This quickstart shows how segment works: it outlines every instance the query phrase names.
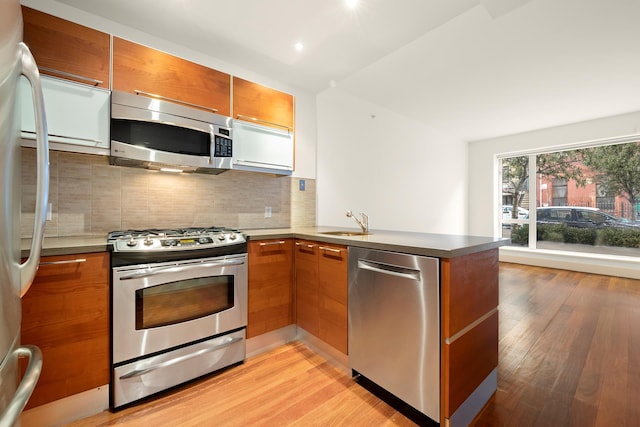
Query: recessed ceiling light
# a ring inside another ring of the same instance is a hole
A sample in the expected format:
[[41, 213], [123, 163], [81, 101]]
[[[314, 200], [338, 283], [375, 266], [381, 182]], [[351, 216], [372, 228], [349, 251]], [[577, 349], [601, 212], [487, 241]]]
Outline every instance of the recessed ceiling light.
[[353, 9], [357, 8], [358, 0], [346, 0], [346, 4], [348, 8]]
[[295, 47], [295, 50], [300, 52], [301, 51], [304, 49], [304, 45], [300, 42], [297, 42], [294, 47]]

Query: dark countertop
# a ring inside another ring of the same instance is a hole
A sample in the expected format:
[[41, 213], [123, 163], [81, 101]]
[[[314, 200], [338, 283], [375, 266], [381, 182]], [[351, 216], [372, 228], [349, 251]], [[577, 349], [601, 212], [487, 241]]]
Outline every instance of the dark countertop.
[[[67, 255], [96, 252], [103, 252], [109, 250], [107, 243], [106, 234], [101, 236], [83, 236], [61, 237], [46, 237], [43, 242], [42, 256], [48, 256]], [[31, 239], [22, 239], [21, 244], [21, 255], [23, 258], [28, 256], [30, 249]]]
[[[507, 239], [476, 236], [452, 235], [382, 230], [372, 230], [369, 235], [357, 236], [334, 236], [321, 233], [328, 231], [359, 231], [353, 228], [327, 227], [297, 227], [295, 228], [263, 229], [248, 229], [242, 230], [249, 240], [257, 240], [289, 238], [299, 238], [349, 246], [353, 246], [407, 253], [418, 255], [442, 258], [451, 258], [500, 247], [507, 243]], [[42, 256], [64, 255], [108, 251], [106, 236], [88, 236], [45, 238], [43, 245]], [[23, 238], [21, 246], [23, 257], [28, 256], [30, 241]]]
[[418, 255], [442, 258], [451, 258], [496, 248], [507, 244], [508, 239], [477, 236], [453, 235], [382, 230], [371, 230], [370, 234], [361, 236], [338, 236], [322, 234], [327, 231], [360, 231], [354, 228], [324, 227], [299, 227], [295, 228], [243, 230], [250, 240], [261, 240], [293, 237], [349, 246], [353, 246], [407, 253]]

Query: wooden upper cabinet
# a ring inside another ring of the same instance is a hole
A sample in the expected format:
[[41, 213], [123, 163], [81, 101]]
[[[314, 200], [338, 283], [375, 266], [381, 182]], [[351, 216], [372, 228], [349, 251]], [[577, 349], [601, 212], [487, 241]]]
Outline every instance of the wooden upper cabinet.
[[113, 89], [131, 93], [139, 91], [160, 96], [175, 101], [215, 110], [216, 113], [230, 116], [230, 75], [221, 72], [154, 49], [119, 38], [113, 36]]
[[42, 73], [82, 83], [109, 89], [110, 35], [99, 31], [23, 6], [23, 39], [31, 51]]
[[286, 128], [292, 131], [294, 130], [294, 96], [236, 77], [233, 77], [233, 118], [244, 120], [282, 129]]

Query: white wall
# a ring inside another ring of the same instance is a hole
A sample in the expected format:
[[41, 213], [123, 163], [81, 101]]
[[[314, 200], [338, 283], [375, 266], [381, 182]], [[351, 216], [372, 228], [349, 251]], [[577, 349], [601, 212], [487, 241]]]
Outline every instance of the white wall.
[[339, 86], [320, 93], [317, 98], [318, 138], [317, 163], [317, 225], [357, 227], [353, 220], [345, 217], [345, 210], [369, 214], [371, 228], [440, 233], [462, 234], [466, 233], [467, 191], [467, 149], [465, 143], [376, 105], [365, 102], [342, 91]]
[[495, 222], [494, 217], [495, 202], [500, 202], [499, 188], [494, 183], [494, 159], [497, 154], [558, 147], [584, 142], [632, 135], [640, 133], [640, 112], [632, 113], [567, 125], [514, 135], [469, 143], [469, 230], [471, 234], [480, 234], [487, 235], [492, 234]]
[[270, 79], [243, 68], [176, 44], [88, 13], [53, 0], [21, 0], [21, 4], [94, 29], [139, 43], [215, 69], [248, 80], [291, 94], [295, 96], [296, 142], [295, 177], [315, 179], [316, 175], [315, 153], [316, 149], [316, 125], [315, 96], [311, 93], [283, 82]]
[[[496, 227], [495, 210], [500, 200], [499, 187], [495, 181], [494, 170], [496, 154], [551, 148], [557, 148], [578, 143], [635, 135], [640, 133], [640, 112], [631, 113], [534, 131], [526, 133], [473, 142], [468, 146], [469, 164], [469, 202], [468, 229], [470, 234], [491, 235]], [[540, 251], [536, 253], [504, 247], [501, 251], [501, 260], [604, 274], [609, 274], [640, 278], [640, 260], [601, 256], [596, 261], [593, 256], [577, 253], [570, 254]]]

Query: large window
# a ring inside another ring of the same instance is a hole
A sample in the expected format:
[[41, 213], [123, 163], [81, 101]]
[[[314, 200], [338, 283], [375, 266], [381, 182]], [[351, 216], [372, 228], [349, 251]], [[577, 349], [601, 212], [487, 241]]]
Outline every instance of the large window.
[[528, 247], [534, 249], [550, 249], [631, 256], [640, 256], [640, 223], [637, 213], [640, 208], [640, 142], [634, 141], [610, 145], [592, 146], [570, 150], [501, 157], [500, 162], [501, 207], [499, 219], [502, 236], [511, 239], [511, 245]]

